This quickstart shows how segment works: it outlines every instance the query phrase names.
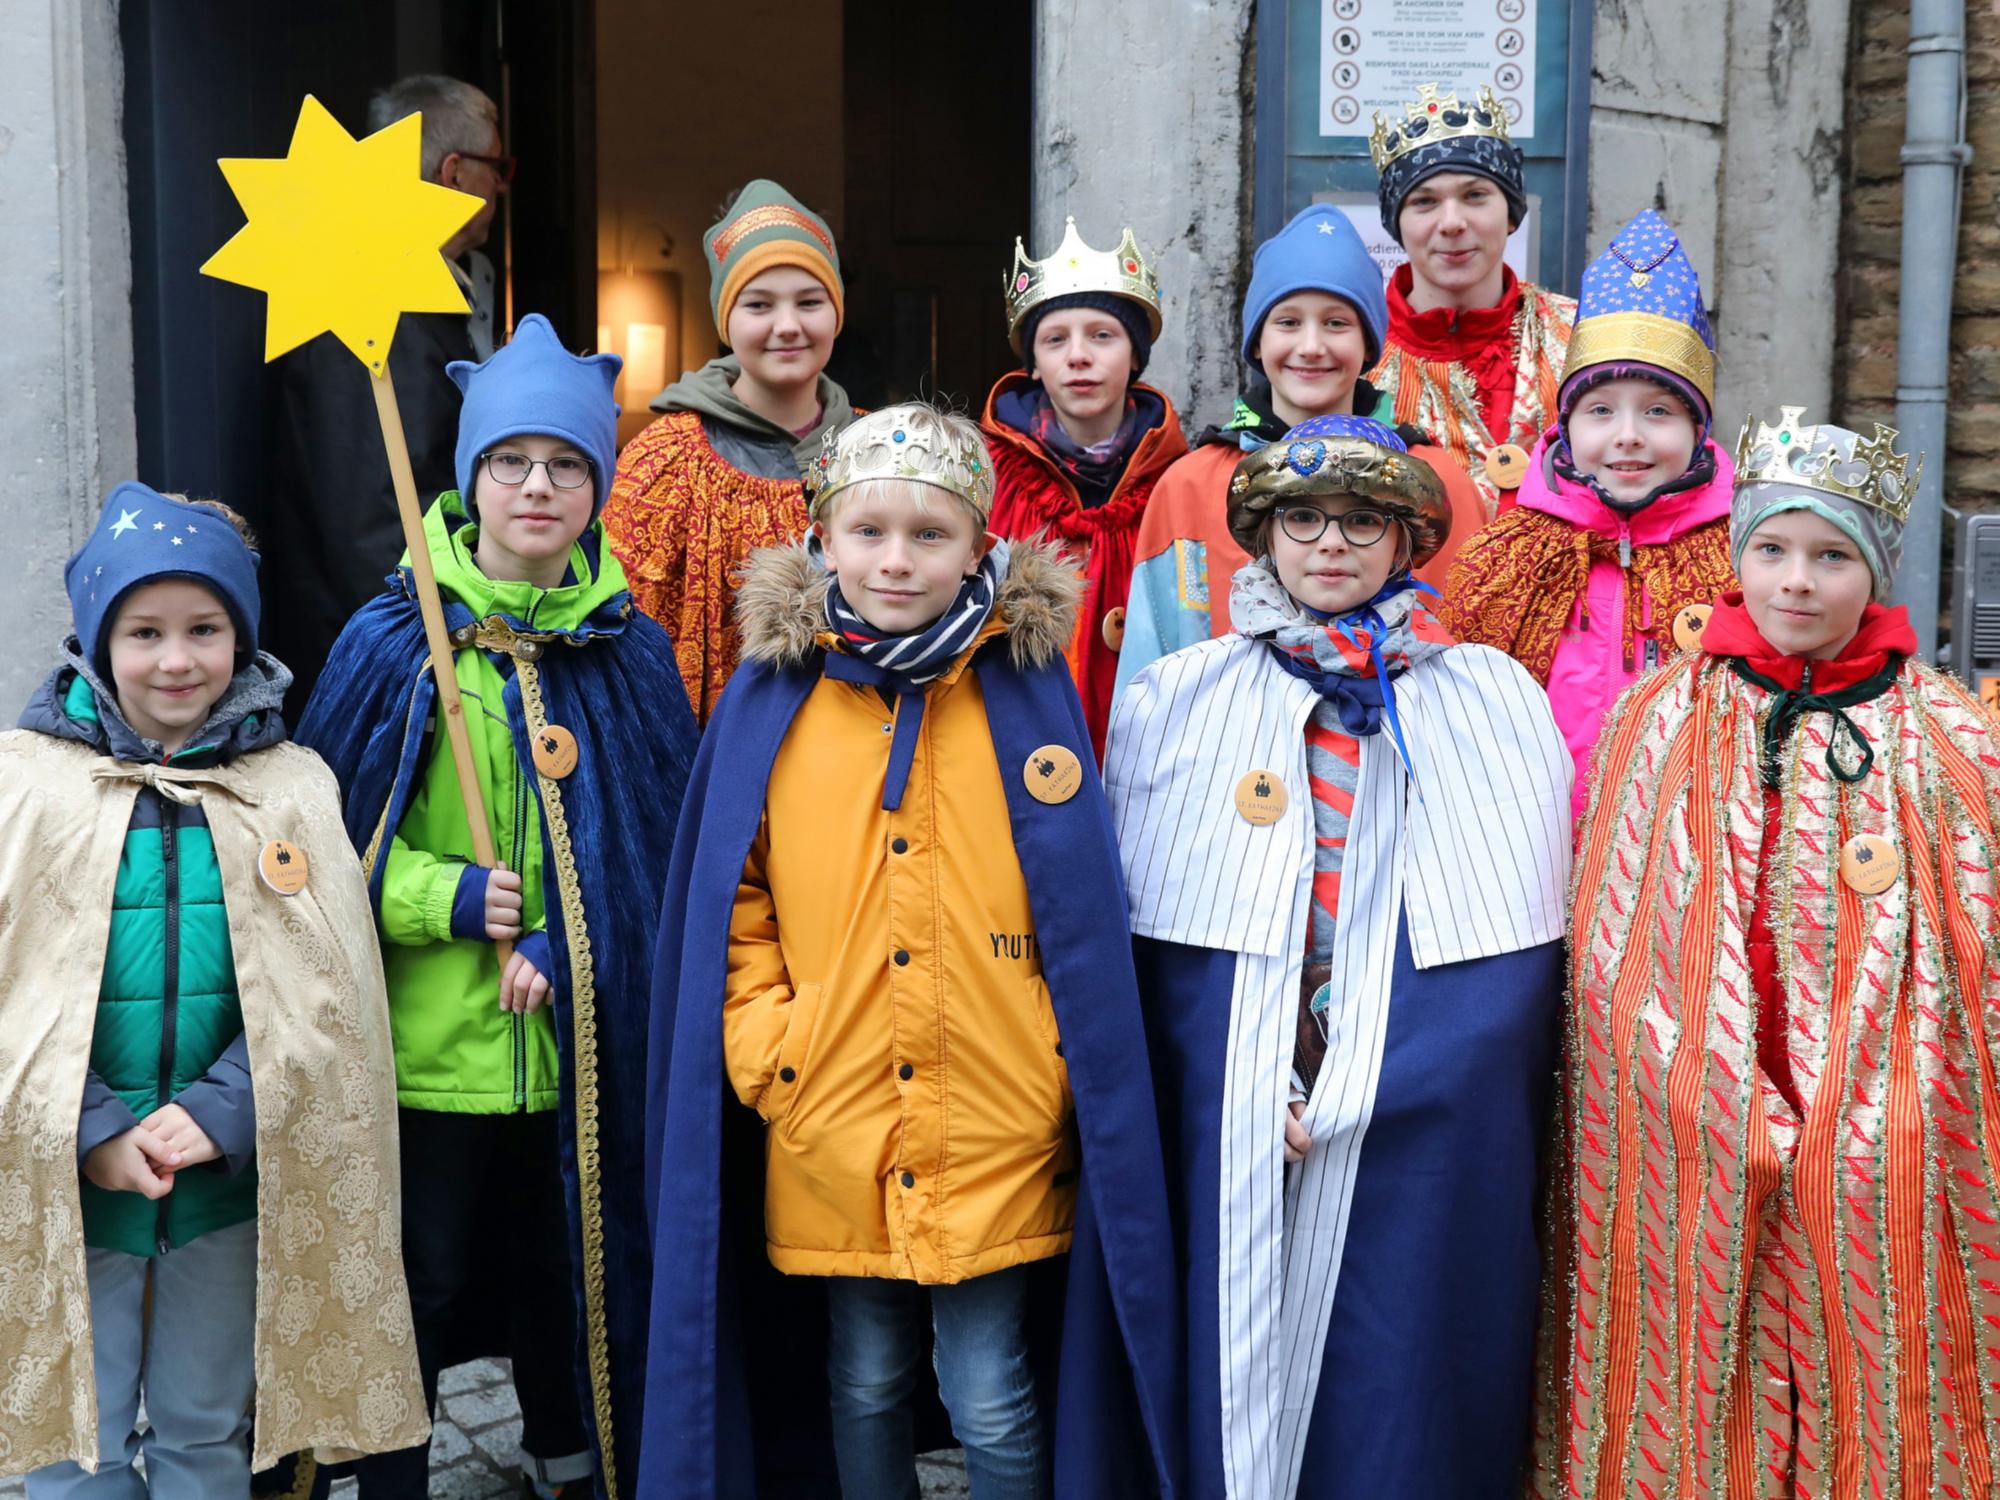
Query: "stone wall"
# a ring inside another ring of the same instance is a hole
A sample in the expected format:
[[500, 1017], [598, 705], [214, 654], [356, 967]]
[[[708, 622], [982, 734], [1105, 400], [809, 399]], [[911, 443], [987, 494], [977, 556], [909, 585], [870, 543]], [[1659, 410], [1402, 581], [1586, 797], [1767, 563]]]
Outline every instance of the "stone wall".
[[1141, 6], [1037, 0], [1033, 156], [1033, 253], [1047, 255], [1060, 240], [1065, 215], [1074, 215], [1093, 246], [1110, 249], [1120, 224], [1130, 224], [1155, 264], [1162, 284], [1164, 328], [1145, 378], [1174, 397], [1190, 430], [1226, 418], [1241, 378], [1236, 348], [1242, 291], [1249, 265], [1253, 69], [1252, 0]]
[[1864, 13], [1872, 0], [1600, 0], [1594, 14], [1589, 247], [1594, 254], [1639, 209], [1654, 207], [1676, 225], [1703, 282], [1719, 343], [1715, 432], [1732, 443], [1749, 408], [1779, 399], [1823, 408], [1832, 391], [1836, 331], [1824, 304], [1835, 274], [1842, 208], [1839, 167], [1843, 109], [1839, 81], [1848, 46], [1849, 5]]
[[[1893, 425], [1897, 376], [1898, 265], [1902, 233], [1899, 153], [1904, 135], [1909, 4], [1853, 0], [1854, 43], [1847, 85], [1848, 158], [1845, 176], [1835, 408], [1847, 425], [1877, 420]], [[2000, 509], [2000, 7], [1974, 4], [1966, 6], [1968, 95], [1966, 137], [1974, 153], [1963, 180], [1954, 304], [1945, 494], [1948, 505], [1971, 509]]]
[[10, 725], [34, 685], [53, 666], [69, 615], [62, 579], [63, 563], [93, 525], [105, 490], [136, 472], [130, 292], [130, 242], [121, 123], [123, 76], [115, 0], [0, 0], [0, 196], [0, 308], [5, 308], [5, 337], [0, 340], [0, 452], [8, 469], [0, 488], [0, 582], [11, 649], [0, 657], [0, 724]]

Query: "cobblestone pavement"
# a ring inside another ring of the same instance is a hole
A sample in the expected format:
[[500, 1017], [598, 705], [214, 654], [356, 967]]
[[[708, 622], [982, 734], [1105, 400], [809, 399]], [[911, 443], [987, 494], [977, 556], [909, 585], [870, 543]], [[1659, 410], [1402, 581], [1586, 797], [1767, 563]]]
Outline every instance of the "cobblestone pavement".
[[[481, 1361], [446, 1370], [440, 1381], [440, 1410], [432, 1445], [431, 1497], [435, 1500], [500, 1500], [520, 1494], [516, 1460], [522, 1420], [505, 1361]], [[967, 1500], [969, 1493], [958, 1454], [936, 1454], [918, 1462], [925, 1500]], [[0, 1481], [0, 1500], [22, 1500], [26, 1491], [19, 1480]], [[354, 1480], [339, 1480], [332, 1491], [337, 1500], [355, 1496]]]

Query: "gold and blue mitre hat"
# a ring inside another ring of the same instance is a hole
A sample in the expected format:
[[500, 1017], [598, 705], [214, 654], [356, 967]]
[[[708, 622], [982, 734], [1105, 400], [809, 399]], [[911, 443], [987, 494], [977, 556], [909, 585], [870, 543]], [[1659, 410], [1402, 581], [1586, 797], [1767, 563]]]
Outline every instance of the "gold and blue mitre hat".
[[1029, 257], [1023, 241], [1017, 237], [1014, 265], [1004, 284], [1009, 339], [1017, 354], [1021, 347], [1020, 333], [1025, 319], [1038, 307], [1059, 297], [1095, 293], [1123, 298], [1138, 305], [1154, 340], [1159, 336], [1163, 322], [1158, 277], [1146, 259], [1130, 226], [1123, 228], [1116, 248], [1109, 252], [1092, 249], [1080, 236], [1073, 217], [1068, 217], [1062, 241], [1053, 254], [1039, 262]]
[[1609, 365], [1644, 365], [1672, 377], [1668, 384], [1691, 391], [1698, 399], [1702, 428], [1711, 420], [1715, 373], [1715, 344], [1697, 275], [1676, 232], [1658, 212], [1647, 209], [1630, 221], [1585, 271], [1558, 404], [1565, 416], [1588, 371]]

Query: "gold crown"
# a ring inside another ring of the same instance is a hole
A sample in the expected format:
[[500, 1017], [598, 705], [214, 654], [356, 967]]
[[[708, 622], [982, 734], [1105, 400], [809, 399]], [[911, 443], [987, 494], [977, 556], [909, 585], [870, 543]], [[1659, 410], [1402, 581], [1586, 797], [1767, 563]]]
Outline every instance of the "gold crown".
[[1774, 426], [1754, 417], [1746, 420], [1735, 454], [1736, 484], [1774, 483], [1818, 491], [1877, 508], [1899, 524], [1906, 522], [1923, 473], [1924, 456], [1917, 454], [1913, 467], [1908, 456], [1893, 451], [1897, 432], [1877, 422], [1872, 440], [1838, 427], [1821, 427], [1803, 422], [1804, 407], [1782, 407], [1780, 422]]
[[994, 482], [990, 458], [976, 425], [962, 417], [950, 417], [921, 402], [880, 408], [823, 437], [820, 452], [808, 466], [804, 478], [811, 518], [818, 520], [835, 494], [869, 480], [895, 480], [929, 485], [957, 496], [977, 513], [983, 526], [992, 509]]
[[1143, 254], [1130, 227], [1124, 228], [1115, 251], [1095, 251], [1080, 238], [1073, 216], [1066, 219], [1064, 238], [1053, 255], [1039, 262], [1028, 257], [1023, 241], [1017, 236], [1014, 266], [1005, 283], [1006, 312], [1010, 344], [1020, 352], [1019, 332], [1025, 317], [1036, 307], [1057, 297], [1092, 292], [1123, 296], [1144, 308], [1152, 336], [1157, 339], [1162, 325], [1158, 278]]
[[1440, 141], [1463, 137], [1485, 136], [1509, 142], [1507, 115], [1490, 85], [1482, 85], [1472, 106], [1460, 105], [1456, 91], [1441, 97], [1437, 83], [1420, 85], [1417, 101], [1406, 104], [1406, 119], [1400, 127], [1392, 126], [1380, 111], [1375, 112], [1369, 148], [1378, 174], [1401, 155]]

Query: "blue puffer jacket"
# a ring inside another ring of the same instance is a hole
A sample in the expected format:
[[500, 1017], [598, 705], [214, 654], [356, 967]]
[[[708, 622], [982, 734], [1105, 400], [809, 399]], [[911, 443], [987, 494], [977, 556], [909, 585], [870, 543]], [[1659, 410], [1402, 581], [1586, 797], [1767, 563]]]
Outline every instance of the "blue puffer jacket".
[[[158, 1201], [81, 1184], [87, 1245], [142, 1256], [164, 1253], [208, 1232], [251, 1220], [256, 1214], [253, 1099], [220, 875], [202, 808], [175, 803], [152, 788], [140, 789], [120, 857], [78, 1140], [78, 1159], [168, 1101], [180, 1103], [223, 1152], [221, 1161], [180, 1173], [172, 1192]], [[21, 727], [84, 743], [122, 761], [159, 761], [161, 746], [138, 736], [120, 717], [114, 696], [74, 654], [29, 702]], [[176, 765], [211, 766], [285, 739], [278, 707], [290, 673], [266, 656], [240, 671], [206, 724], [172, 760]]]

